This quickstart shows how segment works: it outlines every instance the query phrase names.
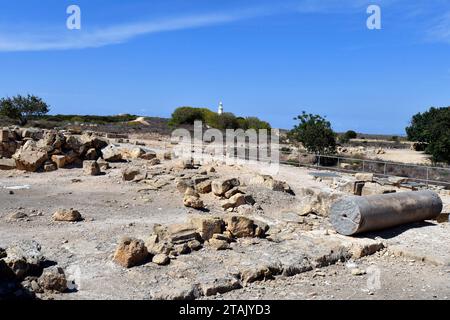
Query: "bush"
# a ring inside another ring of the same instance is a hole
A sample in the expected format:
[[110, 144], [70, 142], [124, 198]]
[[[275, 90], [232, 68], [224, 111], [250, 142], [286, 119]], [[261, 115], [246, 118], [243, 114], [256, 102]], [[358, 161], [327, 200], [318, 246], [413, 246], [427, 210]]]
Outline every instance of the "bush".
[[356, 139], [357, 137], [357, 133], [355, 131], [351, 130], [350, 130], [346, 132], [345, 135], [348, 139]]
[[445, 162], [450, 164], [450, 107], [444, 108], [430, 108], [430, 110], [426, 112], [416, 114], [412, 119], [410, 125], [406, 130], [408, 136], [408, 140], [426, 144], [425, 152], [431, 155], [434, 162]]
[[194, 122], [198, 120], [206, 123], [207, 118], [209, 118], [213, 115], [207, 113], [212, 113], [210, 110], [201, 108], [183, 107], [179, 107], [172, 113], [172, 117], [169, 123], [172, 126], [176, 126], [186, 124], [194, 124]]
[[351, 139], [356, 139], [357, 137], [357, 133], [355, 131], [351, 130], [348, 131], [343, 134], [339, 136], [339, 142], [344, 144], [350, 142]]
[[293, 120], [299, 120], [299, 125], [295, 125], [293, 129], [289, 132], [289, 137], [293, 140], [301, 142], [308, 152], [319, 154], [334, 154], [336, 151], [336, 136], [331, 127], [331, 123], [319, 115], [314, 115], [304, 112]]
[[181, 107], [176, 109], [173, 113], [169, 123], [170, 126], [174, 127], [185, 124], [193, 125], [196, 120], [201, 121], [211, 127], [222, 130], [231, 129], [241, 129], [245, 130], [249, 129], [253, 129], [257, 130], [262, 129], [269, 129], [271, 128], [270, 124], [255, 117], [246, 117], [248, 118], [237, 117], [232, 113], [224, 113], [220, 115], [205, 108]]

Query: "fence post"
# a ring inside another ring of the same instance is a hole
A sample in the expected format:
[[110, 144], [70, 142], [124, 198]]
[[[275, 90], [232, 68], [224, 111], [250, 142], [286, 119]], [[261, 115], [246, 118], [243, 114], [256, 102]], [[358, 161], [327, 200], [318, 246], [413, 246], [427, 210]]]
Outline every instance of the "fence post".
[[426, 185], [428, 189], [429, 186], [429, 169], [430, 168], [426, 167]]
[[388, 175], [387, 174], [387, 164], [385, 161], [384, 166], [384, 176]]
[[365, 172], [365, 160], [363, 160], [362, 163], [362, 172]]

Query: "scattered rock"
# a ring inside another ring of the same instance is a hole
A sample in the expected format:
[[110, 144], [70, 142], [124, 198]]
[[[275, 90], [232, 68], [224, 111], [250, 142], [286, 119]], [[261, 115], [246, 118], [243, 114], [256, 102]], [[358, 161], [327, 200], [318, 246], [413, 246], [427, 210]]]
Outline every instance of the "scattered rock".
[[174, 250], [174, 248], [172, 244], [167, 241], [160, 241], [158, 235], [154, 234], [149, 237], [145, 243], [145, 245], [149, 254], [154, 255], [160, 254], [164, 254], [168, 255], [170, 252]]
[[251, 220], [245, 217], [241, 216], [234, 216], [227, 218], [225, 221], [227, 226], [226, 228], [234, 237], [238, 238], [249, 237], [253, 237], [254, 235], [254, 224], [253, 220]]
[[220, 218], [205, 216], [194, 216], [189, 218], [189, 224], [193, 226], [200, 234], [201, 238], [206, 241], [212, 238], [214, 234], [218, 233], [222, 233], [224, 226], [224, 221]]
[[63, 168], [65, 167], [68, 162], [68, 160], [66, 156], [64, 155], [54, 155], [51, 157], [52, 163], [53, 161], [56, 165], [58, 169]]
[[231, 179], [219, 179], [212, 181], [212, 192], [217, 196], [224, 196], [226, 192], [235, 187], [239, 186], [240, 184], [239, 180], [235, 178]]
[[82, 220], [82, 217], [78, 210], [70, 209], [58, 209], [53, 215], [53, 217], [54, 221], [65, 222], [77, 222]]
[[228, 199], [229, 199], [233, 196], [237, 194], [244, 194], [244, 192], [239, 189], [240, 188], [235, 187], [231, 189], [224, 194], [224, 197]]
[[226, 210], [239, 207], [246, 204], [246, 196], [243, 194], [240, 193], [236, 194], [229, 199], [223, 200], [221, 203], [221, 207], [225, 210]]
[[9, 220], [17, 220], [24, 219], [28, 217], [28, 215], [23, 212], [19, 211], [19, 212], [12, 213], [9, 217]]
[[195, 185], [195, 187], [196, 191], [202, 194], [206, 194], [211, 192], [212, 190], [212, 183], [210, 180], [206, 180], [206, 181], [201, 182]]
[[196, 240], [192, 240], [187, 243], [187, 244], [192, 251], [197, 251], [201, 249], [202, 247], [202, 245], [200, 241]]
[[196, 209], [202, 209], [204, 208], [204, 204], [202, 200], [201, 201], [200, 196], [194, 189], [190, 188], [187, 188], [183, 199], [184, 206], [189, 207]]
[[275, 180], [272, 176], [268, 175], [258, 175], [249, 180], [249, 185], [260, 185], [270, 189], [274, 191], [285, 192], [292, 195], [296, 195], [287, 183], [283, 181]]
[[103, 159], [109, 162], [118, 162], [122, 160], [122, 154], [120, 149], [113, 145], [109, 145], [100, 151], [102, 151], [102, 153]]
[[165, 265], [169, 264], [170, 260], [170, 258], [165, 254], [158, 254], [153, 257], [152, 262], [158, 265]]
[[242, 286], [241, 282], [237, 279], [233, 277], [224, 277], [226, 278], [215, 279], [211, 282], [203, 283], [201, 285], [202, 294], [205, 296], [213, 296], [218, 294], [222, 294], [235, 290], [242, 288]]
[[191, 169], [195, 169], [195, 165], [194, 167], [192, 159], [188, 159], [184, 160], [181, 160], [177, 161], [174, 167], [175, 168], [181, 170]]
[[183, 255], [188, 254], [192, 251], [187, 243], [182, 243], [184, 244], [176, 245], [172, 251], [172, 254], [177, 255]]
[[56, 164], [52, 162], [47, 161], [44, 165], [44, 170], [45, 172], [49, 172], [56, 171], [58, 169]]
[[39, 274], [42, 268], [42, 263], [46, 260], [41, 252], [41, 248], [40, 244], [35, 241], [21, 241], [9, 247], [5, 250], [6, 256], [4, 260], [7, 266], [14, 272], [15, 276], [19, 279], [24, 279], [27, 275]]
[[122, 170], [122, 179], [125, 181], [140, 181], [145, 179], [147, 175], [138, 168], [134, 167], [127, 167]]
[[85, 175], [95, 176], [100, 175], [101, 172], [98, 163], [94, 160], [86, 160], [84, 161], [83, 162], [83, 171]]
[[148, 252], [142, 240], [135, 239], [131, 238], [123, 238], [120, 242], [116, 250], [113, 258], [115, 262], [122, 266], [126, 268], [130, 268], [144, 263], [148, 256]]
[[227, 241], [213, 238], [212, 238], [207, 241], [208, 246], [209, 246], [217, 250], [225, 250], [230, 249], [230, 246], [228, 242]]
[[110, 168], [109, 164], [106, 160], [102, 159], [99, 159], [98, 158], [97, 163], [99, 166], [100, 170], [106, 170]]
[[358, 268], [354, 268], [353, 270], [352, 268], [351, 274], [355, 276], [361, 276], [366, 274], [366, 272], [365, 271]]
[[254, 207], [248, 204], [244, 204], [246, 205], [239, 206], [237, 209], [237, 213], [240, 215], [249, 215], [253, 213], [254, 213]]
[[156, 158], [154, 158], [148, 161], [148, 163], [149, 166], [155, 166], [161, 164], [161, 163], [160, 159]]
[[261, 221], [255, 220], [254, 221], [254, 230], [255, 228], [254, 236], [260, 238], [265, 238], [266, 234], [269, 230], [269, 225]]
[[38, 279], [38, 283], [41, 288], [45, 290], [59, 292], [64, 292], [68, 289], [66, 277], [64, 272], [62, 268], [56, 266], [52, 266], [44, 270], [42, 274]]
[[193, 181], [189, 178], [177, 178], [175, 181], [175, 183], [176, 187], [179, 192], [184, 194], [185, 193], [187, 188], [195, 187], [194, 186]]

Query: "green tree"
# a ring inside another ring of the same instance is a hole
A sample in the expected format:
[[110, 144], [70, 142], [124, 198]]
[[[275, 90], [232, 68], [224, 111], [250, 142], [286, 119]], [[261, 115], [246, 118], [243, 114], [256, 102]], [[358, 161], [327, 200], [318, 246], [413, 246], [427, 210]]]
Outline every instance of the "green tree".
[[169, 123], [170, 126], [175, 127], [184, 124], [194, 124], [195, 120], [199, 120], [211, 127], [222, 130], [229, 129], [241, 129], [245, 130], [250, 129], [270, 129], [271, 127], [269, 123], [261, 120], [256, 117], [249, 117], [245, 118], [241, 117], [237, 117], [232, 113], [225, 113], [220, 115], [206, 108], [181, 107], [176, 109], [173, 113]]
[[271, 129], [271, 125], [268, 122], [262, 121], [258, 118], [256, 117], [248, 117], [244, 120], [246, 121], [246, 125], [248, 129], [256, 129], [254, 130], [265, 129], [269, 130]]
[[199, 108], [187, 107], [178, 107], [172, 114], [171, 121], [170, 119], [169, 125], [174, 126], [176, 126], [184, 124], [192, 124], [197, 120], [199, 120], [205, 122], [205, 114], [203, 110]]
[[406, 128], [408, 140], [426, 144], [427, 145], [425, 152], [431, 155], [434, 162], [443, 162], [450, 163], [450, 107], [438, 108], [431, 107], [427, 112], [415, 114], [411, 121], [410, 126]]
[[49, 106], [40, 98], [36, 96], [32, 95], [27, 95], [26, 97], [19, 95], [12, 98], [4, 98], [0, 100], [0, 114], [9, 118], [14, 119], [19, 121], [21, 125], [26, 124], [30, 117], [46, 115], [49, 111]]
[[294, 126], [294, 127], [289, 133], [290, 139], [303, 143], [303, 145], [309, 152], [317, 154], [334, 154], [336, 150], [336, 135], [331, 127], [331, 123], [319, 115], [307, 114], [304, 110], [303, 113], [294, 119], [295, 120], [299, 121], [299, 124]]
[[233, 113], [224, 113], [220, 115], [219, 115], [217, 119], [217, 124], [216, 128], [223, 130], [228, 129], [238, 129], [239, 127], [239, 123], [236, 117]]

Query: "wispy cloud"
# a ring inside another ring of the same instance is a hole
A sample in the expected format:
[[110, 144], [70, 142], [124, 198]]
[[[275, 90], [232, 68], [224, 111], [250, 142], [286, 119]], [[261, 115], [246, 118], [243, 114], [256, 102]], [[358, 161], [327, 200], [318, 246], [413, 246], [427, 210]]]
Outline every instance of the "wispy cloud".
[[[240, 9], [239, 11], [193, 15], [155, 20], [138, 22], [94, 28], [83, 25], [83, 29], [79, 31], [62, 30], [60, 25], [58, 29], [52, 30], [44, 29], [39, 31], [32, 27], [29, 32], [20, 32], [16, 30], [9, 33], [0, 32], [0, 52], [40, 51], [81, 49], [102, 47], [110, 45], [125, 43], [135, 38], [156, 33], [220, 25], [253, 18], [295, 12], [300, 14], [329, 13], [335, 14], [356, 12], [366, 14], [364, 7], [372, 3], [372, 0], [350, 0], [346, 1], [338, 0], [286, 0], [285, 2], [254, 8]], [[429, 40], [450, 43], [450, 10], [440, 18], [429, 23], [428, 34]], [[403, 15], [410, 13], [409, 20], [413, 18], [417, 20], [418, 15], [424, 17], [425, 12], [431, 8], [419, 5], [415, 8], [409, 5], [406, 10], [402, 10]], [[378, 4], [384, 8], [392, 8], [394, 4], [403, 6], [409, 2], [405, 0], [377, 0]], [[429, 11], [425, 19], [429, 22]]]
[[28, 33], [16, 34], [12, 37], [4, 34], [0, 34], [0, 52], [34, 51], [78, 49], [104, 47], [104, 46], [123, 43], [137, 37], [154, 33], [179, 30], [217, 25], [260, 16], [268, 14], [268, 10], [260, 9], [242, 11], [237, 14], [232, 13], [220, 14], [210, 14], [175, 18], [155, 21], [151, 21], [118, 25], [92, 30], [84, 29], [77, 31], [67, 31], [59, 34], [51, 33]]
[[[138, 37], [155, 33], [189, 29], [231, 23], [236, 21], [290, 12], [305, 13], [336, 11], [345, 8], [359, 6], [369, 0], [350, 0], [342, 4], [342, 0], [288, 0], [282, 3], [273, 4], [245, 9], [239, 7], [239, 11], [223, 13], [216, 13], [200, 15], [195, 15], [173, 18], [148, 21], [103, 27], [95, 29], [89, 28], [83, 25], [83, 29], [79, 31], [42, 31], [38, 31], [33, 27], [31, 32], [11, 32], [12, 35], [0, 32], [0, 52], [36, 51], [59, 50], [94, 48], [123, 43]], [[378, 0], [382, 1], [396, 1], [394, 0]]]
[[435, 25], [428, 30], [429, 40], [434, 41], [438, 41], [443, 42], [450, 43], [450, 11], [449, 11], [436, 20]]

